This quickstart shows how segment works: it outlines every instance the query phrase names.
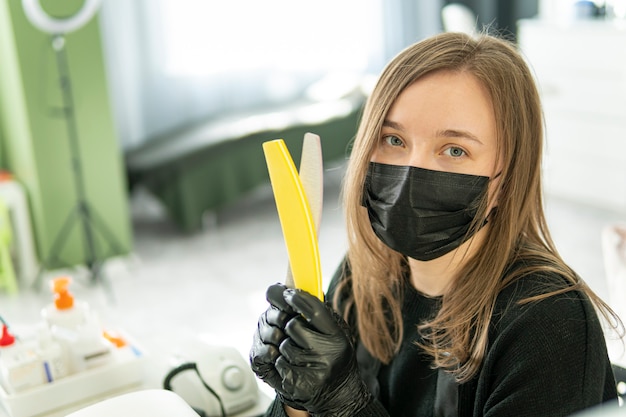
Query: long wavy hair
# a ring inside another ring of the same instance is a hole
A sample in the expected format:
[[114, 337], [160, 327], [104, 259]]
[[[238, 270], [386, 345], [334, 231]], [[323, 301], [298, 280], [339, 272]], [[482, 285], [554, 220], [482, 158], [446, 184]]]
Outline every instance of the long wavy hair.
[[[465, 382], [478, 372], [486, 351], [489, 325], [496, 297], [502, 289], [515, 280], [529, 273], [557, 273], [568, 282], [561, 288], [553, 288], [538, 296], [523, 301], [528, 302], [566, 291], [579, 290], [586, 294], [605, 318], [616, 327], [620, 321], [611, 310], [576, 274], [559, 256], [549, 232], [543, 209], [541, 177], [541, 165], [543, 146], [543, 118], [539, 95], [532, 75], [522, 56], [510, 42], [488, 34], [472, 37], [458, 33], [443, 33], [414, 44], [401, 52], [386, 66], [366, 104], [352, 149], [342, 191], [348, 234], [348, 260], [352, 274], [344, 283], [352, 286], [352, 298], [346, 312], [346, 317], [355, 312], [360, 337], [367, 349], [383, 363], [388, 363], [398, 351], [404, 332], [416, 329], [403, 329], [401, 311], [403, 281], [408, 263], [402, 255], [390, 249], [375, 236], [370, 225], [366, 209], [361, 205], [366, 172], [381, 131], [384, 119], [395, 100], [404, 89], [425, 75], [438, 71], [468, 72], [481, 82], [490, 95], [496, 122], [497, 165], [501, 166], [497, 213], [491, 217], [480, 247], [464, 265], [443, 296], [442, 307], [435, 318], [421, 326], [419, 330], [428, 337], [424, 348], [433, 358], [434, 366], [451, 370], [459, 382]], [[477, 215], [476, 222], [485, 217], [488, 203], [486, 196]], [[526, 267], [512, 271], [509, 267], [521, 259]]]

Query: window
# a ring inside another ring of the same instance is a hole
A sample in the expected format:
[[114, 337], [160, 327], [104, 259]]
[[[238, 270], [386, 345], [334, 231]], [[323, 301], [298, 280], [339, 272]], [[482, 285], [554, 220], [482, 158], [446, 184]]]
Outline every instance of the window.
[[189, 0], [160, 0], [161, 7], [162, 39], [165, 52], [164, 70], [171, 76], [205, 76], [277, 69], [284, 71], [307, 72], [334, 70], [355, 71], [361, 72], [367, 70], [373, 54], [380, 53], [382, 40], [381, 2], [377, 0], [318, 0], [314, 2], [287, 0], [232, 0], [221, 2]]

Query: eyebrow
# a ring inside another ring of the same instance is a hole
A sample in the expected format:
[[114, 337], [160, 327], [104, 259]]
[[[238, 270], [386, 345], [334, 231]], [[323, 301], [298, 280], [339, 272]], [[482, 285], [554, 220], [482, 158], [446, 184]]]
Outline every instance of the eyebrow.
[[383, 122], [383, 127], [389, 127], [396, 130], [403, 131], [405, 131], [404, 130], [403, 126], [399, 123], [386, 119]]
[[476, 136], [470, 132], [465, 130], [449, 129], [445, 129], [437, 132], [436, 137], [455, 138], [463, 138], [468, 139], [477, 143], [483, 146], [483, 142]]

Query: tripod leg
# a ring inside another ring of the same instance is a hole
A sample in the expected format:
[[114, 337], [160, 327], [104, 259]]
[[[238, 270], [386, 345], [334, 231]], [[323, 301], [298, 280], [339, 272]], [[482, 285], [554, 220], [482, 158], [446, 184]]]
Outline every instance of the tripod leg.
[[91, 226], [91, 217], [90, 208], [85, 200], [81, 198], [79, 205], [79, 209], [82, 216], [82, 226], [84, 243], [86, 247], [85, 256], [85, 262], [88, 267], [92, 270], [92, 265], [98, 261], [96, 250], [96, 244], [94, 239], [94, 235]]
[[68, 215], [56, 238], [53, 242], [51, 251], [46, 260], [40, 264], [39, 272], [35, 281], [35, 289], [39, 291], [44, 272], [54, 261], [58, 260], [58, 256], [62, 251], [65, 245], [66, 240], [73, 225], [73, 221], [75, 221], [78, 214], [78, 207], [75, 207]]
[[105, 292], [108, 297], [110, 302], [115, 303], [116, 301], [116, 297], [111, 282], [108, 278], [104, 271], [104, 261], [98, 259], [91, 267], [91, 282], [94, 284], [100, 284], [104, 288]]
[[[88, 228], [93, 238], [98, 234], [103, 238], [108, 249], [112, 250], [116, 253], [122, 253], [122, 247], [112, 232], [107, 226], [104, 220], [95, 209], [88, 202], [84, 202], [85, 206], [84, 211], [84, 227]], [[96, 283], [99, 282], [104, 286], [112, 299], [115, 298], [112, 291], [112, 287], [106, 277], [103, 271], [103, 266], [107, 255], [99, 251], [99, 247], [102, 247], [95, 238], [93, 241], [93, 254], [94, 252], [93, 262], [89, 265], [92, 275], [92, 282]]]
[[112, 232], [107, 226], [104, 220], [92, 206], [89, 211], [90, 213], [90, 219], [94, 227], [95, 225], [95, 230], [101, 234], [109, 246], [114, 252], [119, 253], [123, 252], [122, 246]]

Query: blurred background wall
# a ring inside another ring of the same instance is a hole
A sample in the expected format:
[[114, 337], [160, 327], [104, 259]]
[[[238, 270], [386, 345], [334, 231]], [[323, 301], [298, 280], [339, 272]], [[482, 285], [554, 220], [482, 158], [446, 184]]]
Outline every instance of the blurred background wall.
[[[128, 196], [136, 175], [162, 200], [183, 231], [193, 231], [200, 227], [199, 213], [227, 203], [268, 178], [256, 168], [238, 183], [227, 167], [263, 165], [262, 157], [251, 137], [267, 139], [282, 132], [299, 138], [302, 129], [328, 129], [340, 136], [338, 149], [345, 157], [348, 143], [356, 131], [360, 106], [372, 80], [392, 57], [409, 44], [442, 30], [441, 9], [449, 0], [322, 0], [315, 2], [232, 0], [225, 2], [190, 0], [102, 0], [98, 14], [82, 27], [64, 37], [68, 62], [88, 203], [94, 207], [119, 244], [112, 248], [105, 239], [98, 240], [103, 257], [132, 252], [132, 236], [128, 212]], [[77, 200], [60, 84], [51, 36], [34, 27], [26, 17], [20, 0], [0, 0], [0, 142], [0, 166], [12, 172], [25, 190], [29, 201], [36, 248], [40, 259], [49, 258]], [[537, 14], [538, 0], [462, 0], [475, 14], [477, 28], [485, 26], [515, 35], [515, 21]], [[81, 263], [86, 259], [83, 233], [78, 226], [68, 232], [62, 248], [68, 264]], [[62, 19], [72, 15], [84, 5], [84, 0], [40, 0], [41, 7], [52, 17]], [[47, 267], [61, 266], [61, 261], [52, 260]], [[253, 144], [255, 151], [246, 151], [244, 143]], [[341, 108], [347, 98], [352, 108]], [[313, 110], [308, 104], [322, 104]]]

